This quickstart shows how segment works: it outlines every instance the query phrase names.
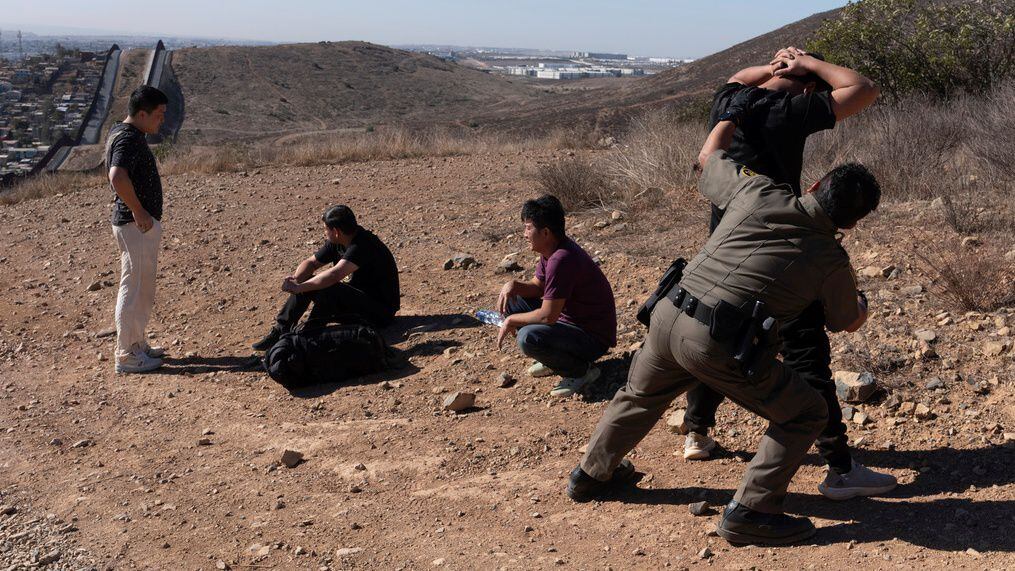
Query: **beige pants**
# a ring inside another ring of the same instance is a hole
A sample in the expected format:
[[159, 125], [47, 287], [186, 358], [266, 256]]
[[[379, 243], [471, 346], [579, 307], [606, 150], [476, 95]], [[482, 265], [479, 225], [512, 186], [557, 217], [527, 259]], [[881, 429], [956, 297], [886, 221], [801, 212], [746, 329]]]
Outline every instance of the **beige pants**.
[[154, 304], [156, 287], [157, 258], [162, 231], [161, 223], [156, 220], [150, 230], [143, 234], [133, 222], [112, 227], [114, 237], [120, 252], [121, 272], [119, 289], [115, 311], [115, 320], [117, 332], [116, 353], [117, 360], [138, 352], [147, 347], [145, 331]]
[[726, 349], [711, 339], [707, 327], [676, 309], [669, 299], [662, 299], [653, 311], [650, 330], [644, 346], [634, 357], [627, 384], [617, 393], [605, 412], [588, 444], [581, 466], [586, 473], [601, 481], [608, 480], [624, 456], [634, 448], [662, 416], [674, 398], [701, 382], [770, 421], [734, 499], [749, 508], [766, 513], [781, 513], [788, 485], [814, 440], [827, 423], [827, 407], [822, 397], [794, 371], [772, 357], [769, 373], [761, 378], [750, 381], [742, 375]]

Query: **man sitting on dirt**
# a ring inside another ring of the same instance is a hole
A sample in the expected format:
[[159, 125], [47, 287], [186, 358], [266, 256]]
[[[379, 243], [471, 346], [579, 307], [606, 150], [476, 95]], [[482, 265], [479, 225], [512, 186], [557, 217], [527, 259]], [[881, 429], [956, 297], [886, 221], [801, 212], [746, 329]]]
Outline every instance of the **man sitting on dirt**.
[[615, 302], [611, 286], [596, 262], [577, 244], [565, 234], [565, 214], [560, 201], [551, 194], [524, 203], [521, 213], [525, 236], [532, 250], [541, 255], [533, 279], [529, 281], [512, 280], [504, 285], [498, 298], [498, 310], [508, 315], [500, 329], [497, 341], [499, 348], [508, 335], [515, 333], [522, 353], [537, 360], [528, 370], [536, 378], [559, 373], [563, 378], [549, 393], [555, 396], [571, 396], [599, 377], [601, 371], [592, 364], [615, 345], [617, 324]]
[[[790, 47], [779, 51], [769, 65], [747, 68], [737, 73], [716, 93], [710, 119], [714, 127], [729, 114], [742, 113], [728, 146], [729, 156], [737, 162], [777, 183], [788, 184], [799, 197], [804, 146], [810, 134], [826, 129], [868, 107], [877, 98], [878, 90], [870, 80], [853, 71], [824, 61], [820, 56]], [[830, 368], [831, 357], [824, 312], [820, 303], [815, 303], [782, 327], [784, 361], [823, 396], [829, 409], [828, 424], [817, 439], [818, 450], [828, 466], [827, 478], [819, 485], [819, 491], [828, 498], [839, 500], [888, 492], [898, 484], [893, 476], [872, 471], [852, 459]], [[690, 460], [708, 459], [716, 444], [708, 435], [709, 428], [715, 426], [715, 416], [724, 396], [704, 383], [688, 391], [685, 419], [686, 435], [683, 457]], [[710, 231], [715, 229], [722, 217], [723, 211], [713, 204]]]
[[[322, 217], [325, 228], [326, 241], [314, 255], [302, 261], [291, 276], [284, 278], [282, 290], [291, 294], [278, 314], [276, 323], [265, 337], [253, 345], [254, 350], [264, 351], [273, 346], [284, 332], [290, 332], [313, 302], [308, 323], [324, 324], [330, 321], [365, 324], [380, 327], [390, 324], [400, 305], [399, 275], [395, 259], [385, 244], [374, 234], [358, 225], [354, 214], [348, 206], [340, 205], [328, 209]], [[328, 264], [334, 265], [330, 268], [314, 276], [315, 271]], [[341, 283], [349, 275], [349, 283]]]
[[131, 93], [128, 105], [128, 118], [114, 125], [107, 136], [105, 155], [109, 182], [114, 193], [112, 231], [120, 253], [121, 275], [115, 310], [115, 321], [117, 333], [114, 371], [119, 374], [148, 372], [161, 367], [164, 348], [150, 346], [145, 331], [155, 302], [158, 251], [162, 232], [163, 190], [156, 160], [147, 143], [146, 135], [158, 133], [164, 119], [169, 98], [155, 87], [141, 86]]

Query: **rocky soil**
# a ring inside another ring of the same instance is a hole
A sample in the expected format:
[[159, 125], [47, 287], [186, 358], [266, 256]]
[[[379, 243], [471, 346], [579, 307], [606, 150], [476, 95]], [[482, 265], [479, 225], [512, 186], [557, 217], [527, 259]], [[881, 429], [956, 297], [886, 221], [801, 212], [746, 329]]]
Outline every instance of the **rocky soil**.
[[[887, 497], [834, 503], [815, 490], [825, 471], [813, 454], [792, 484], [789, 510], [813, 518], [820, 532], [807, 544], [777, 549], [730, 546], [712, 534], [718, 508], [732, 496], [765, 424], [729, 403], [723, 405], [717, 435], [723, 449], [712, 462], [686, 463], [678, 456], [681, 440], [662, 421], [631, 456], [642, 475], [637, 487], [600, 502], [578, 505], [563, 496], [564, 481], [609, 397], [624, 380], [630, 351], [643, 335], [634, 311], [672, 257], [692, 255], [705, 239], [705, 207], [695, 195], [673, 191], [651, 210], [577, 213], [568, 220], [575, 236], [595, 256], [614, 285], [621, 322], [619, 346], [603, 361], [604, 380], [580, 397], [560, 401], [546, 395], [554, 380], [529, 378], [516, 347], [496, 351], [494, 330], [470, 319], [476, 309], [492, 306], [505, 275], [499, 266], [506, 255], [529, 276], [535, 263], [521, 241], [518, 205], [537, 191], [524, 174], [553, 153], [456, 157], [169, 177], [158, 298], [150, 337], [170, 350], [166, 366], [156, 374], [125, 377], [112, 375], [112, 316], [119, 268], [108, 222], [108, 189], [98, 187], [0, 209], [0, 550], [0, 568], [104, 569], [583, 568], [1006, 568], [1015, 566], [1015, 498], [1014, 311], [968, 313], [946, 302], [914, 253], [932, 242], [960, 243], [928, 203], [890, 204], [845, 241], [875, 311], [867, 328], [856, 334], [833, 336], [834, 366], [843, 382], [874, 378], [877, 390], [853, 388], [861, 403], [844, 403], [859, 461], [898, 476], [902, 485]], [[339, 386], [327, 385], [291, 394], [257, 370], [248, 345], [265, 333], [281, 300], [280, 280], [321, 242], [320, 212], [339, 201], [350, 204], [364, 224], [389, 243], [401, 267], [403, 316], [384, 334], [405, 360], [402, 368]], [[1012, 238], [984, 237], [964, 244], [964, 255], [1005, 257]], [[455, 392], [476, 395], [471, 407], [456, 406]]]

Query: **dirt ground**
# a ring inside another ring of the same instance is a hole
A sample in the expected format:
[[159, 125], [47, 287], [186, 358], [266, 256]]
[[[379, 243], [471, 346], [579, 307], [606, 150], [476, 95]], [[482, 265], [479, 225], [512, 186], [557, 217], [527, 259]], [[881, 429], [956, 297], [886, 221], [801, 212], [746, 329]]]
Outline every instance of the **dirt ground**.
[[[642, 477], [637, 486], [598, 503], [574, 504], [563, 494], [566, 478], [608, 399], [625, 377], [629, 348], [644, 334], [634, 311], [670, 258], [693, 255], [705, 236], [704, 206], [695, 196], [670, 193], [654, 208], [605, 225], [611, 213], [593, 210], [568, 219], [574, 236], [601, 262], [616, 291], [621, 342], [602, 364], [605, 379], [585, 396], [562, 400], [546, 395], [554, 379], [531, 379], [516, 346], [497, 352], [494, 330], [469, 318], [477, 308], [490, 307], [505, 276], [495, 273], [502, 256], [520, 250], [527, 275], [535, 266], [520, 237], [519, 202], [537, 192], [524, 174], [553, 153], [425, 159], [168, 178], [157, 304], [150, 328], [153, 343], [168, 346], [167, 365], [154, 375], [114, 376], [110, 333], [119, 269], [109, 223], [109, 191], [102, 186], [0, 209], [0, 521], [0, 567], [191, 569], [496, 568], [948, 568], [997, 569], [1015, 567], [1015, 411], [1013, 396], [1012, 310], [971, 314], [947, 305], [911, 253], [928, 239], [953, 240], [929, 204], [890, 204], [845, 241], [875, 309], [868, 328], [855, 335], [833, 335], [835, 369], [853, 369], [865, 359], [876, 366], [883, 393], [858, 409], [849, 431], [859, 461], [897, 476], [902, 485], [887, 497], [833, 503], [816, 492], [825, 471], [813, 453], [792, 484], [788, 510], [811, 517], [820, 529], [809, 543], [784, 548], [732, 547], [710, 533], [718, 516], [691, 516], [687, 504], [705, 499], [718, 509], [731, 498], [765, 424], [727, 402], [722, 408], [717, 437], [724, 448], [713, 461], [689, 463], [674, 455], [681, 441], [661, 422], [631, 456]], [[402, 316], [385, 334], [407, 362], [403, 368], [339, 386], [329, 385], [291, 394], [252, 366], [250, 344], [266, 332], [282, 299], [280, 281], [322, 241], [320, 213], [342, 201], [391, 246], [401, 268]], [[443, 396], [457, 390], [475, 391], [478, 406], [464, 415], [441, 411]], [[443, 271], [443, 262], [457, 252], [470, 253], [484, 265], [476, 269]], [[977, 257], [1013, 249], [1010, 241], [970, 246]], [[292, 469], [279, 464], [284, 449], [301, 451], [306, 461]], [[935, 339], [922, 345], [913, 332], [932, 329]], [[518, 379], [514, 386], [499, 388], [502, 371]], [[915, 417], [912, 404], [930, 410]]]

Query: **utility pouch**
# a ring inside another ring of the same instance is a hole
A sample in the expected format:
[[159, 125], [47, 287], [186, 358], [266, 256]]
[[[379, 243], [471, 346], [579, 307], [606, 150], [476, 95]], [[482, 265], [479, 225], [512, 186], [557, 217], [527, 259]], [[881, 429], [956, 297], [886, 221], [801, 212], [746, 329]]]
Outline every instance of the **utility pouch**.
[[739, 339], [739, 335], [747, 322], [744, 315], [738, 308], [727, 302], [720, 300], [713, 310], [711, 322], [709, 329], [710, 336], [715, 340], [723, 344], [728, 346], [732, 345], [731, 341], [735, 339]]
[[672, 262], [668, 269], [664, 273], [656, 289], [641, 306], [638, 311], [637, 316], [637, 320], [649, 328], [652, 311], [659, 300], [667, 296], [671, 289], [677, 285], [682, 278], [684, 269], [687, 263], [684, 258], [678, 258]]
[[774, 338], [776, 321], [768, 315], [764, 302], [756, 301], [753, 307], [751, 317], [745, 323], [738, 335], [734, 347], [733, 358], [737, 363], [741, 371], [747, 378], [752, 380], [767, 372], [768, 349], [774, 345]]

